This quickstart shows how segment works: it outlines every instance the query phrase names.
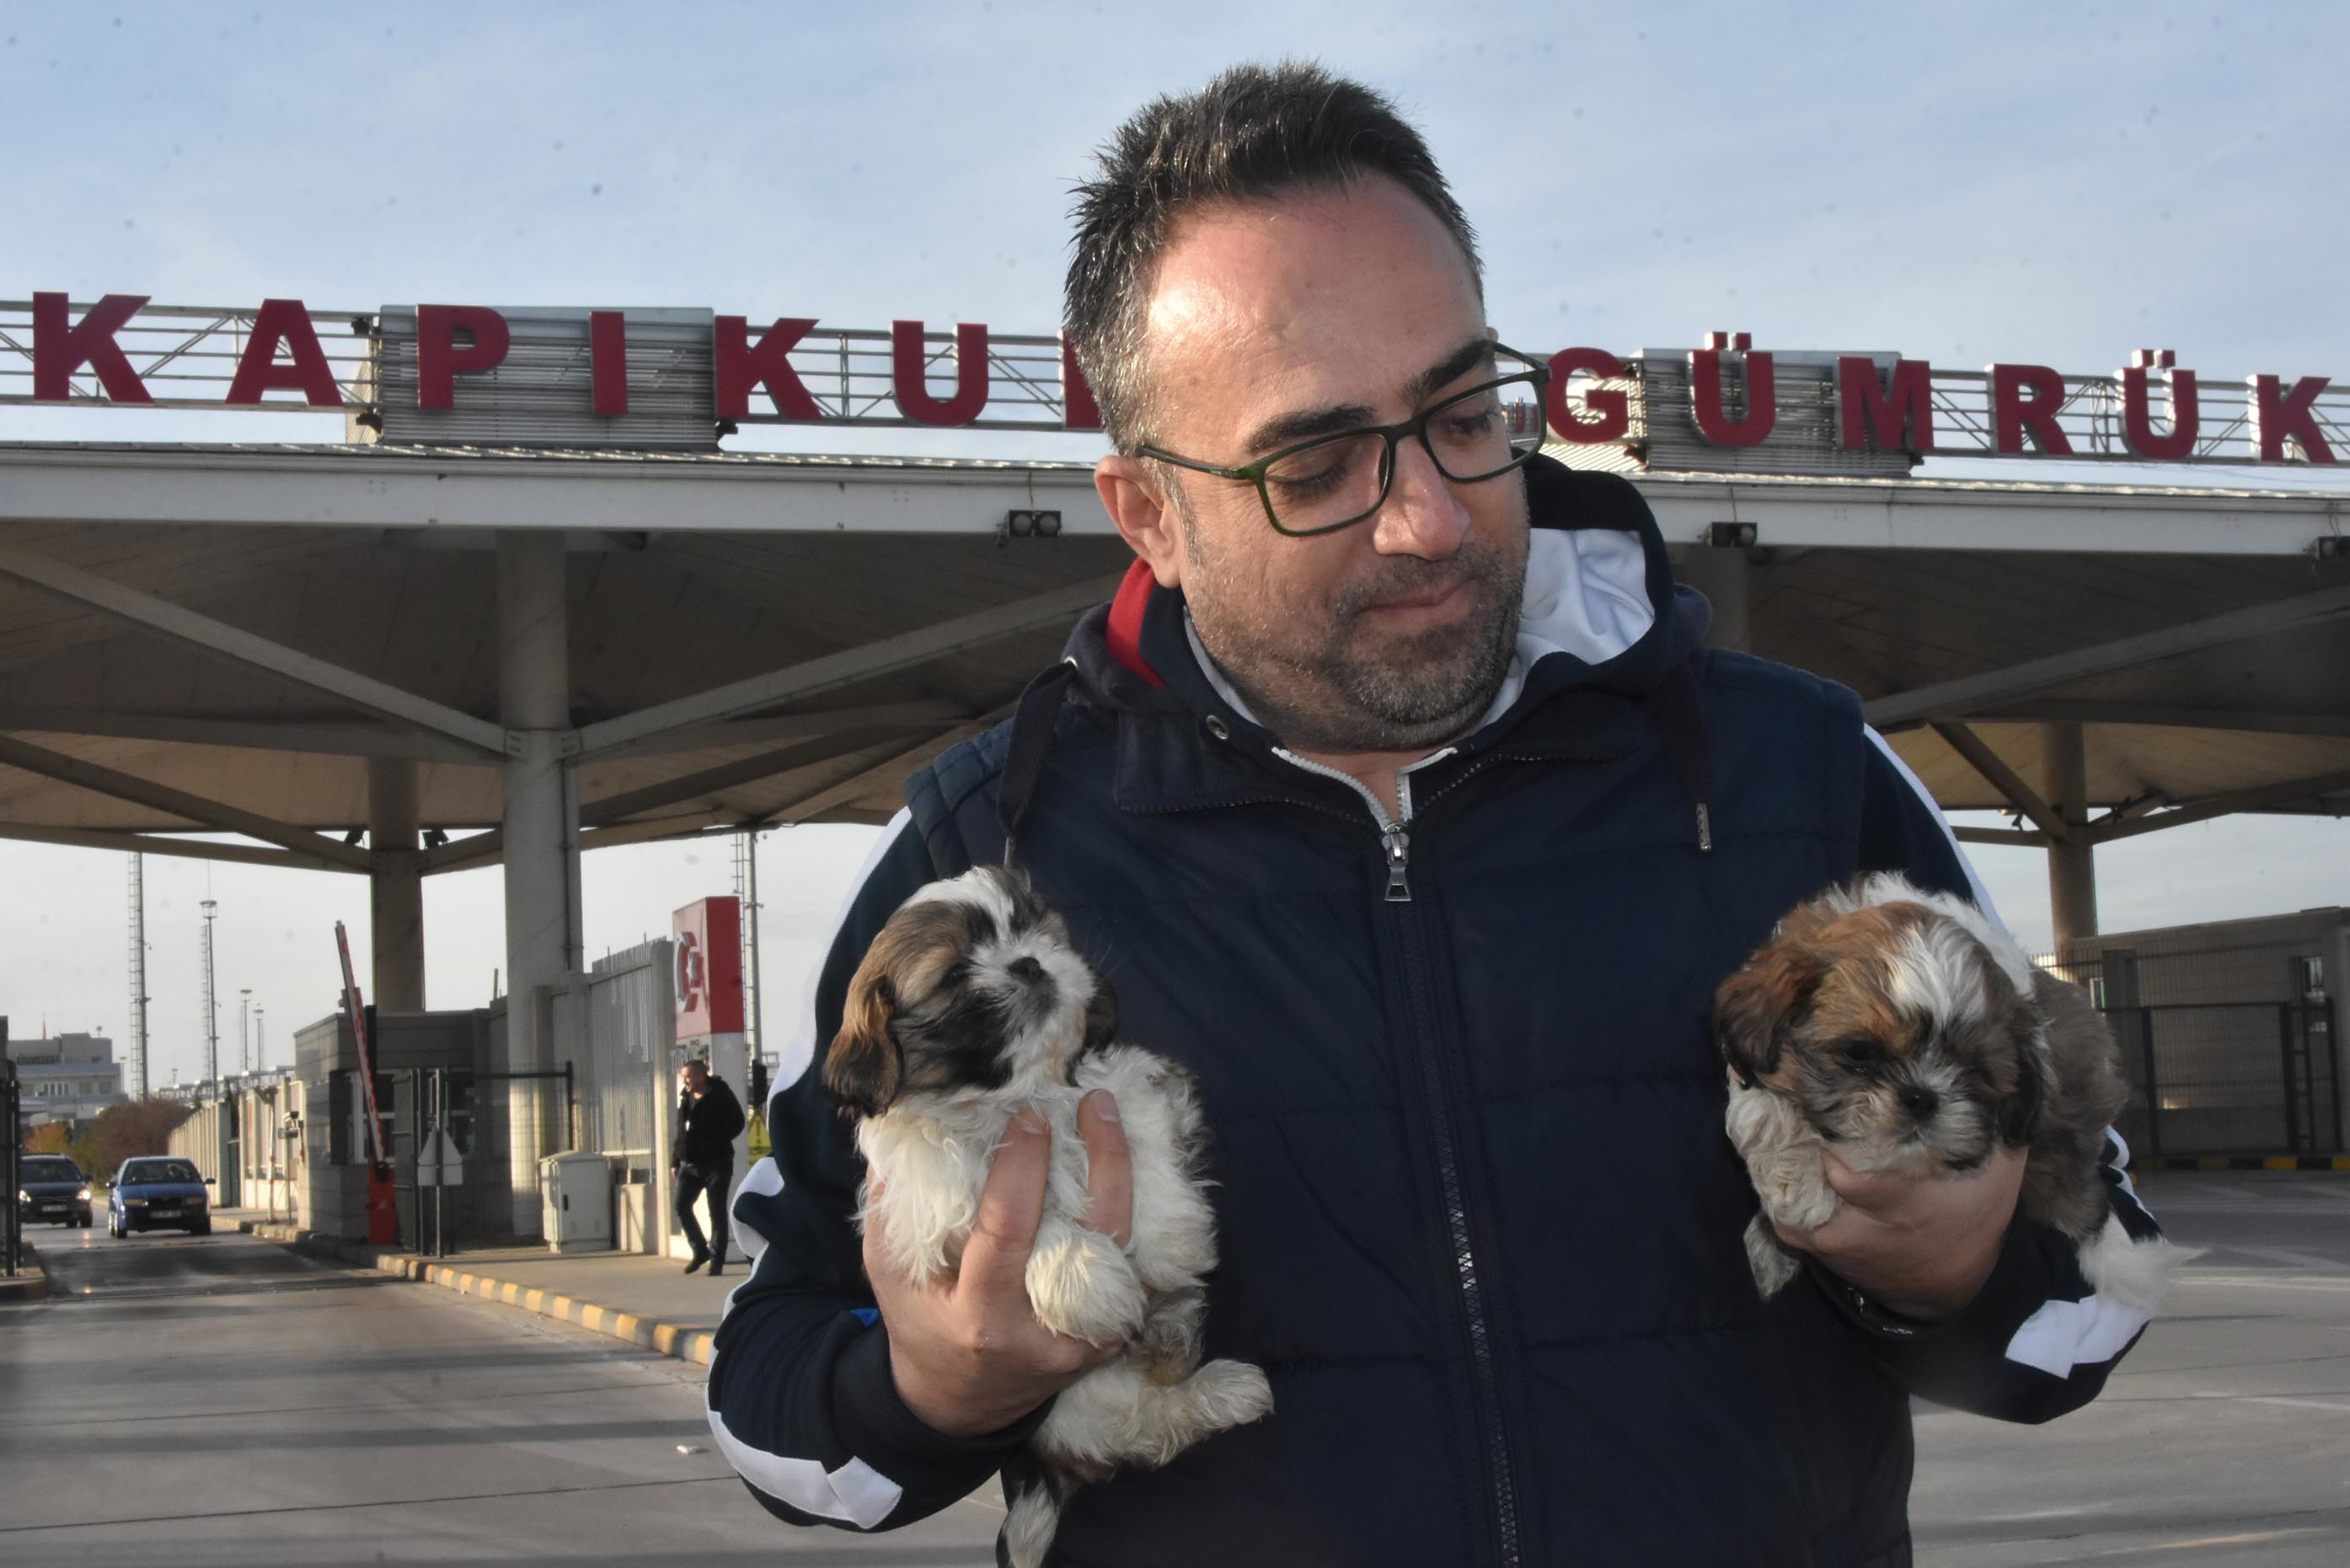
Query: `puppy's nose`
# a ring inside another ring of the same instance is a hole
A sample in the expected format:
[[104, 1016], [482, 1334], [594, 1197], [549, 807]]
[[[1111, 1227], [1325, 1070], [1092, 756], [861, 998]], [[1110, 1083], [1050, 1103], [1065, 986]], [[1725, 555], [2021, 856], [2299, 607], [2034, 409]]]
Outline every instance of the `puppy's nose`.
[[1008, 972], [1024, 982], [1033, 983], [1044, 978], [1045, 971], [1040, 961], [1035, 957], [1024, 955], [1012, 961], [1007, 967]]
[[1901, 1103], [1915, 1120], [1922, 1121], [1931, 1116], [1939, 1106], [1939, 1094], [1933, 1089], [1920, 1085], [1912, 1085], [1903, 1086], [1898, 1093]]

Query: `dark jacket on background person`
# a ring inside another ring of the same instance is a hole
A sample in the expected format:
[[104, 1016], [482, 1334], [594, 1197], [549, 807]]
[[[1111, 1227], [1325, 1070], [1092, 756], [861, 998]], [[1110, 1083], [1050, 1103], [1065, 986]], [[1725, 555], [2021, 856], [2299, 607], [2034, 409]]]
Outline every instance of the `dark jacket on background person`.
[[698, 1101], [690, 1092], [681, 1094], [679, 1138], [675, 1147], [676, 1158], [681, 1163], [713, 1164], [733, 1160], [733, 1141], [746, 1126], [743, 1109], [725, 1080], [713, 1074], [707, 1076], [705, 1091]]
[[[1741, 1244], [1756, 1200], [1723, 1130], [1726, 1085], [1708, 1020], [1711, 993], [1797, 901], [1862, 869], [1901, 869], [1923, 886], [1969, 894], [1970, 877], [1939, 816], [1839, 687], [1752, 658], [1702, 649], [1703, 601], [1675, 587], [1648, 509], [1627, 482], [1537, 461], [1525, 471], [1535, 533], [1514, 682], [1475, 733], [1405, 772], [1405, 821], [1387, 825], [1358, 786], [1287, 761], [1194, 657], [1181, 599], [1138, 575], [1072, 639], [1066, 695], [1014, 721], [1053, 727], [1018, 838], [1021, 861], [1119, 995], [1122, 1038], [1180, 1059], [1198, 1075], [1211, 1133], [1222, 1263], [1210, 1282], [1206, 1352], [1264, 1366], [1275, 1412], [1073, 1499], [1050, 1558], [1071, 1566], [1731, 1563], [1814, 1568], [1907, 1563], [1911, 1395], [2012, 1420], [2043, 1420], [2087, 1401], [2143, 1324], [2106, 1322], [2062, 1236], [2019, 1220], [1979, 1301], [1950, 1324], [1907, 1333], [1822, 1271], [1763, 1304]], [[1001, 857], [1006, 754], [1026, 753], [1006, 725], [952, 750], [915, 776], [814, 987], [813, 1068], [775, 1098], [775, 1155], [746, 1178], [734, 1210], [756, 1264], [719, 1327], [707, 1402], [717, 1442], [764, 1505], [786, 1520], [886, 1530], [946, 1507], [998, 1469], [1020, 1486], [1035, 1415], [998, 1435], [956, 1439], [927, 1429], [898, 1400], [853, 1222], [862, 1166], [819, 1079], [851, 971], [896, 904], [925, 881]], [[2114, 1201], [2133, 1227], [2151, 1225], [2118, 1184]]]

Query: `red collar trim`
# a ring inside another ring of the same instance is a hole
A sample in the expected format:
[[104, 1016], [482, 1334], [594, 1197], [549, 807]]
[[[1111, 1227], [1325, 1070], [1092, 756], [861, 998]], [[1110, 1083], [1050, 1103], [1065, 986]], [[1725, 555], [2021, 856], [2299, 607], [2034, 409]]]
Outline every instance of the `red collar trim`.
[[1154, 689], [1164, 689], [1165, 681], [1146, 661], [1139, 648], [1148, 602], [1155, 584], [1155, 576], [1147, 563], [1139, 558], [1131, 564], [1113, 600], [1105, 632], [1108, 650], [1120, 664], [1143, 678]]

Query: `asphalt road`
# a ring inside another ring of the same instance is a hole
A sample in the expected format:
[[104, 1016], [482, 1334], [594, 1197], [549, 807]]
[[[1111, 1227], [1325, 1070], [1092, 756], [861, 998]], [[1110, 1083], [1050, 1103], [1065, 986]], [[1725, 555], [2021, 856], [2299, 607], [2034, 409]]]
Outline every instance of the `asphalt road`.
[[[102, 1231], [36, 1231], [58, 1293], [50, 1302], [0, 1307], [0, 1562], [19, 1568], [322, 1563], [702, 1563], [720, 1568], [985, 1564], [999, 1515], [975, 1501], [886, 1538], [788, 1531], [760, 1512], [708, 1444], [696, 1368], [518, 1312], [369, 1272], [338, 1270], [244, 1237], [105, 1239]], [[2154, 1177], [2143, 1191], [2175, 1238], [2207, 1250], [2097, 1405], [2043, 1428], [2018, 1428], [1925, 1408], [1913, 1504], [1921, 1568], [2094, 1563], [2227, 1568], [2340, 1568], [2350, 1560], [2350, 1181], [2337, 1176]]]
[[2158, 1318], [2092, 1406], [2042, 1428], [2014, 1428], [1941, 1410], [1921, 1412], [1912, 1512], [1921, 1568], [2006, 1568], [2025, 1563], [2172, 1564], [2186, 1568], [2340, 1568], [2350, 1562], [2350, 1180], [2337, 1175], [2153, 1175], [2140, 1191], [2173, 1239], [2206, 1251], [2183, 1274]]
[[334, 1269], [249, 1237], [154, 1235], [110, 1242], [101, 1230], [35, 1232], [56, 1292], [49, 1301], [0, 1307], [0, 1562], [16, 1568], [370, 1563], [630, 1564], [892, 1568], [989, 1563], [998, 1515], [972, 1501], [886, 1538], [789, 1531], [758, 1508], [712, 1447], [698, 1393], [702, 1370], [515, 1311], [378, 1274]]

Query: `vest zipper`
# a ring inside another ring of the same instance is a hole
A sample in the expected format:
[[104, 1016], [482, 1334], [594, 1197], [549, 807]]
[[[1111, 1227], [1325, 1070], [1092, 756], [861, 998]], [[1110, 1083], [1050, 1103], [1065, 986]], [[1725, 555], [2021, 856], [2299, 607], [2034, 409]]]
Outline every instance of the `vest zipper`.
[[[1409, 886], [1409, 826], [1413, 816], [1410, 773], [1454, 754], [1449, 746], [1398, 772], [1399, 817], [1390, 819], [1377, 795], [1354, 777], [1276, 747], [1276, 755], [1302, 769], [1348, 784], [1366, 802], [1378, 832], [1387, 880], [1383, 900], [1397, 916], [1412, 1012], [1411, 1028], [1424, 1078], [1451, 1263], [1467, 1334], [1477, 1420], [1482, 1431], [1499, 1564], [1514, 1568], [1523, 1561], [1515, 1495], [1484, 1288], [1471, 1237], [1453, 1117], [1454, 1096], [1440, 1058], [1428, 954]], [[1467, 772], [1479, 773], [1488, 763], [1482, 760]], [[1457, 779], [1437, 794], [1450, 793]]]
[[1381, 837], [1387, 862], [1388, 878], [1384, 901], [1390, 903], [1409, 903], [1411, 898], [1408, 878], [1409, 846], [1408, 831], [1399, 825], [1391, 825], [1382, 829]]

